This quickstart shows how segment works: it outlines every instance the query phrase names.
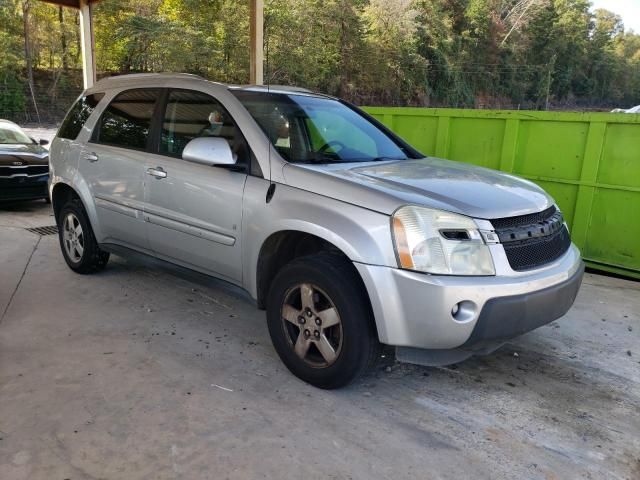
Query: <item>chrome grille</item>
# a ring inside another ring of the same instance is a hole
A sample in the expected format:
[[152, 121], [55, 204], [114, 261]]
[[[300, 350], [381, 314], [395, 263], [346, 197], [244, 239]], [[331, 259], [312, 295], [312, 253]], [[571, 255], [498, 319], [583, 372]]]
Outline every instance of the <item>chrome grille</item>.
[[39, 176], [48, 174], [49, 170], [49, 165], [25, 165], [23, 166], [0, 166], [0, 177], [5, 178], [10, 178], [18, 176]]

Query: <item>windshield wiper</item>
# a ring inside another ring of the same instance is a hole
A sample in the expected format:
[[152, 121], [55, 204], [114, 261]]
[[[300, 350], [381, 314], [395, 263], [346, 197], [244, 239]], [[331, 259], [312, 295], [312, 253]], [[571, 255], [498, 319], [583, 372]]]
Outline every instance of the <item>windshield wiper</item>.
[[305, 159], [296, 160], [295, 163], [321, 164], [330, 163], [339, 163], [343, 161], [338, 156], [332, 156], [324, 154], [318, 154], [317, 152], [313, 152], [313, 155], [310, 155]]
[[369, 160], [364, 160], [367, 161], [373, 162], [384, 161], [395, 161], [406, 160], [409, 158], [403, 158], [387, 157], [382, 156], [378, 157], [375, 157]]
[[406, 158], [383, 157], [383, 156], [371, 158], [364, 158], [342, 159], [336, 156], [336, 157], [324, 155], [320, 155], [316, 154], [307, 158], [293, 161], [293, 163], [319, 164], [340, 163], [364, 163], [368, 162], [391, 161], [395, 161], [408, 160]]

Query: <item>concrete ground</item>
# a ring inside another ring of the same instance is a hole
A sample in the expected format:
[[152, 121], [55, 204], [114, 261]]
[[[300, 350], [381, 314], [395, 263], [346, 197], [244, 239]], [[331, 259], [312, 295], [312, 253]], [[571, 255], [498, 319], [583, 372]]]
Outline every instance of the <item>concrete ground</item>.
[[0, 208], [0, 479], [241, 479], [254, 478], [415, 479], [640, 479], [640, 283], [588, 274], [575, 306], [566, 317], [510, 343], [492, 355], [447, 368], [427, 368], [396, 364], [387, 356], [380, 367], [349, 388], [324, 392], [304, 384], [286, 371], [271, 346], [263, 313], [233, 290], [213, 281], [197, 281], [144, 262], [113, 257], [107, 269], [98, 275], [80, 276], [70, 271], [63, 261], [56, 236], [30, 234], [24, 227], [54, 224], [48, 206], [40, 201]]

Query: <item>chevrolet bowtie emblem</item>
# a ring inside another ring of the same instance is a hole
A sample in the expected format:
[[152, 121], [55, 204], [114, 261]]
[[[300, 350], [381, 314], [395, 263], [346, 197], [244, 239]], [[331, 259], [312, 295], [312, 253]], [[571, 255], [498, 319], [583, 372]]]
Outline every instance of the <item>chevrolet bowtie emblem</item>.
[[12, 165], [15, 166], [22, 166], [23, 164], [23, 162], [19, 161], [16, 161], [12, 162]]

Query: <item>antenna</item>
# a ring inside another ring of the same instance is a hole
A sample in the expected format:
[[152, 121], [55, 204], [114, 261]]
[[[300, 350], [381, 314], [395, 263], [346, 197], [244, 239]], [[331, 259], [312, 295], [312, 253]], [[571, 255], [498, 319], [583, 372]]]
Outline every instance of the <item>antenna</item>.
[[[269, 15], [267, 15], [264, 22], [265, 54], [265, 72], [267, 93], [270, 93], [270, 81], [271, 83], [270, 75], [269, 52], [269, 32], [268, 28], [269, 22]], [[276, 186], [272, 179], [271, 156], [271, 148], [272, 150], [271, 140], [268, 135], [268, 153], [269, 175], [269, 185], [266, 196], [266, 203], [270, 202], [274, 195]]]
[[269, 23], [269, 15], [266, 15], [264, 23], [264, 36], [263, 36], [265, 44], [265, 64], [266, 76], [265, 74], [266, 79], [267, 93], [270, 89], [270, 76], [269, 53], [269, 33], [268, 29]]

